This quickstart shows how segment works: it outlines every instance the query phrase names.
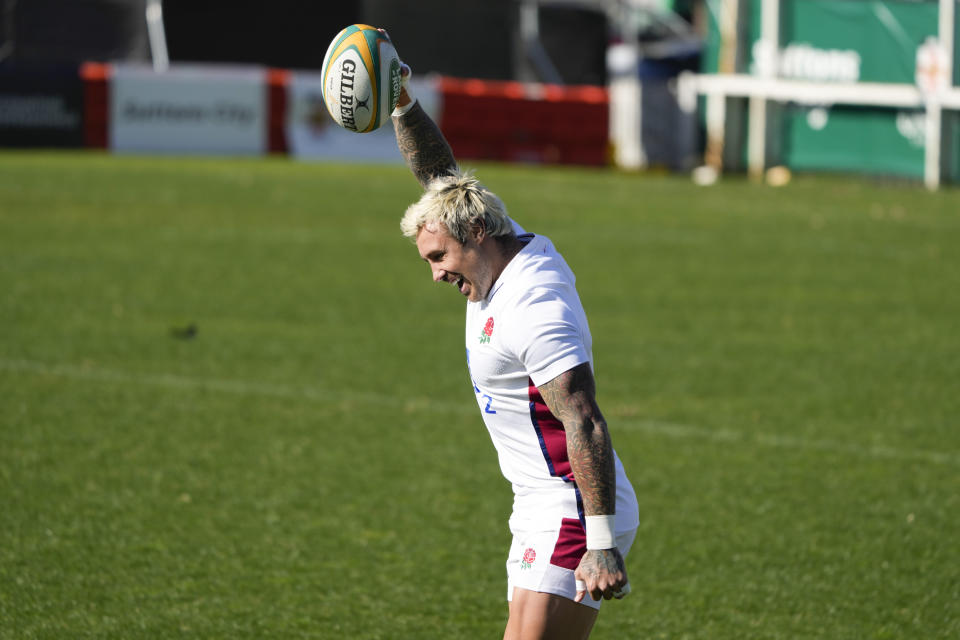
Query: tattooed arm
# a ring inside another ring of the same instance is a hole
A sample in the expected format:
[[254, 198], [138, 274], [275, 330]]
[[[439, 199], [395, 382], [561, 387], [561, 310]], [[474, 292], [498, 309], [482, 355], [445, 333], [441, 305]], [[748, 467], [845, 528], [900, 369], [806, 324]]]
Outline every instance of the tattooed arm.
[[538, 388], [552, 414], [563, 423], [566, 433], [568, 454], [578, 487], [582, 495], [585, 515], [605, 515], [615, 513], [615, 485], [616, 479], [612, 448], [605, 421], [595, 400], [595, 384], [589, 363], [584, 363], [561, 374]]
[[[407, 165], [422, 186], [426, 187], [433, 178], [453, 173], [457, 170], [457, 164], [451, 148], [436, 124], [416, 101], [405, 114], [392, 118], [399, 148]], [[397, 106], [409, 105], [410, 99], [404, 86]]]
[[[585, 515], [615, 515], [616, 493], [616, 476], [612, 445], [604, 418], [595, 399], [595, 384], [590, 365], [584, 363], [558, 376], [546, 384], [539, 386], [539, 390], [550, 411], [563, 425], [566, 433], [568, 457], [582, 498]], [[587, 550], [575, 573], [576, 578], [585, 582], [588, 591], [595, 600], [614, 597], [628, 582], [624, 561], [618, 549], [614, 547], [606, 550]]]

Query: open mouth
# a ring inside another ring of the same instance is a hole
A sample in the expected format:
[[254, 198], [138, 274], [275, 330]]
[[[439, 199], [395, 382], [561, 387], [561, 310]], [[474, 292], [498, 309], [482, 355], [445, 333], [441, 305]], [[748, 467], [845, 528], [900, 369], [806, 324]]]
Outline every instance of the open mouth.
[[448, 273], [444, 280], [452, 285], [465, 296], [469, 294], [464, 290], [470, 287], [463, 275], [459, 275]]

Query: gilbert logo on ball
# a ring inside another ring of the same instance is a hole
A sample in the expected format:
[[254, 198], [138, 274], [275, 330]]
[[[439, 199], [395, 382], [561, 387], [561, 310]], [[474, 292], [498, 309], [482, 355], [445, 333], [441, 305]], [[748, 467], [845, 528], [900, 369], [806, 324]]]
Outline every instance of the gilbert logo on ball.
[[371, 132], [387, 122], [398, 101], [401, 84], [400, 60], [388, 36], [374, 27], [362, 24], [354, 24], [343, 29], [333, 40], [327, 50], [322, 66], [323, 98], [328, 111], [335, 122], [345, 129], [356, 132]]

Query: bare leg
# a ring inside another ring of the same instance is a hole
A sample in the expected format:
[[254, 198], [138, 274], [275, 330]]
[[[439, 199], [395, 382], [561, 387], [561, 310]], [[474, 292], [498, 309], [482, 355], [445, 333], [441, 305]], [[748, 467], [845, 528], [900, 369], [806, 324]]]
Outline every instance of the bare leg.
[[509, 616], [503, 640], [587, 640], [597, 617], [598, 610], [557, 595], [536, 592], [515, 587], [509, 609]]

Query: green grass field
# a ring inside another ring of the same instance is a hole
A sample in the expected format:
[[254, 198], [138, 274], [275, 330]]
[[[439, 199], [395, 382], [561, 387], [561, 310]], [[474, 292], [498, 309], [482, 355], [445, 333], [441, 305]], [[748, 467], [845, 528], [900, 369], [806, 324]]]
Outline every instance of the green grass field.
[[[399, 235], [398, 218], [420, 190], [404, 168], [300, 164], [281, 159], [219, 160], [5, 152], [0, 161], [0, 638], [496, 638], [506, 619], [504, 568], [511, 489], [501, 477], [466, 374], [462, 339], [463, 301], [450, 287], [433, 285], [413, 246]], [[683, 177], [624, 176], [611, 171], [480, 165], [477, 172], [526, 228], [551, 236], [574, 269], [593, 330], [600, 402], [641, 503], [642, 526], [628, 562], [633, 595], [603, 607], [594, 639], [960, 638], [960, 193], [842, 178], [801, 177], [779, 190], [732, 179], [704, 190]]]

